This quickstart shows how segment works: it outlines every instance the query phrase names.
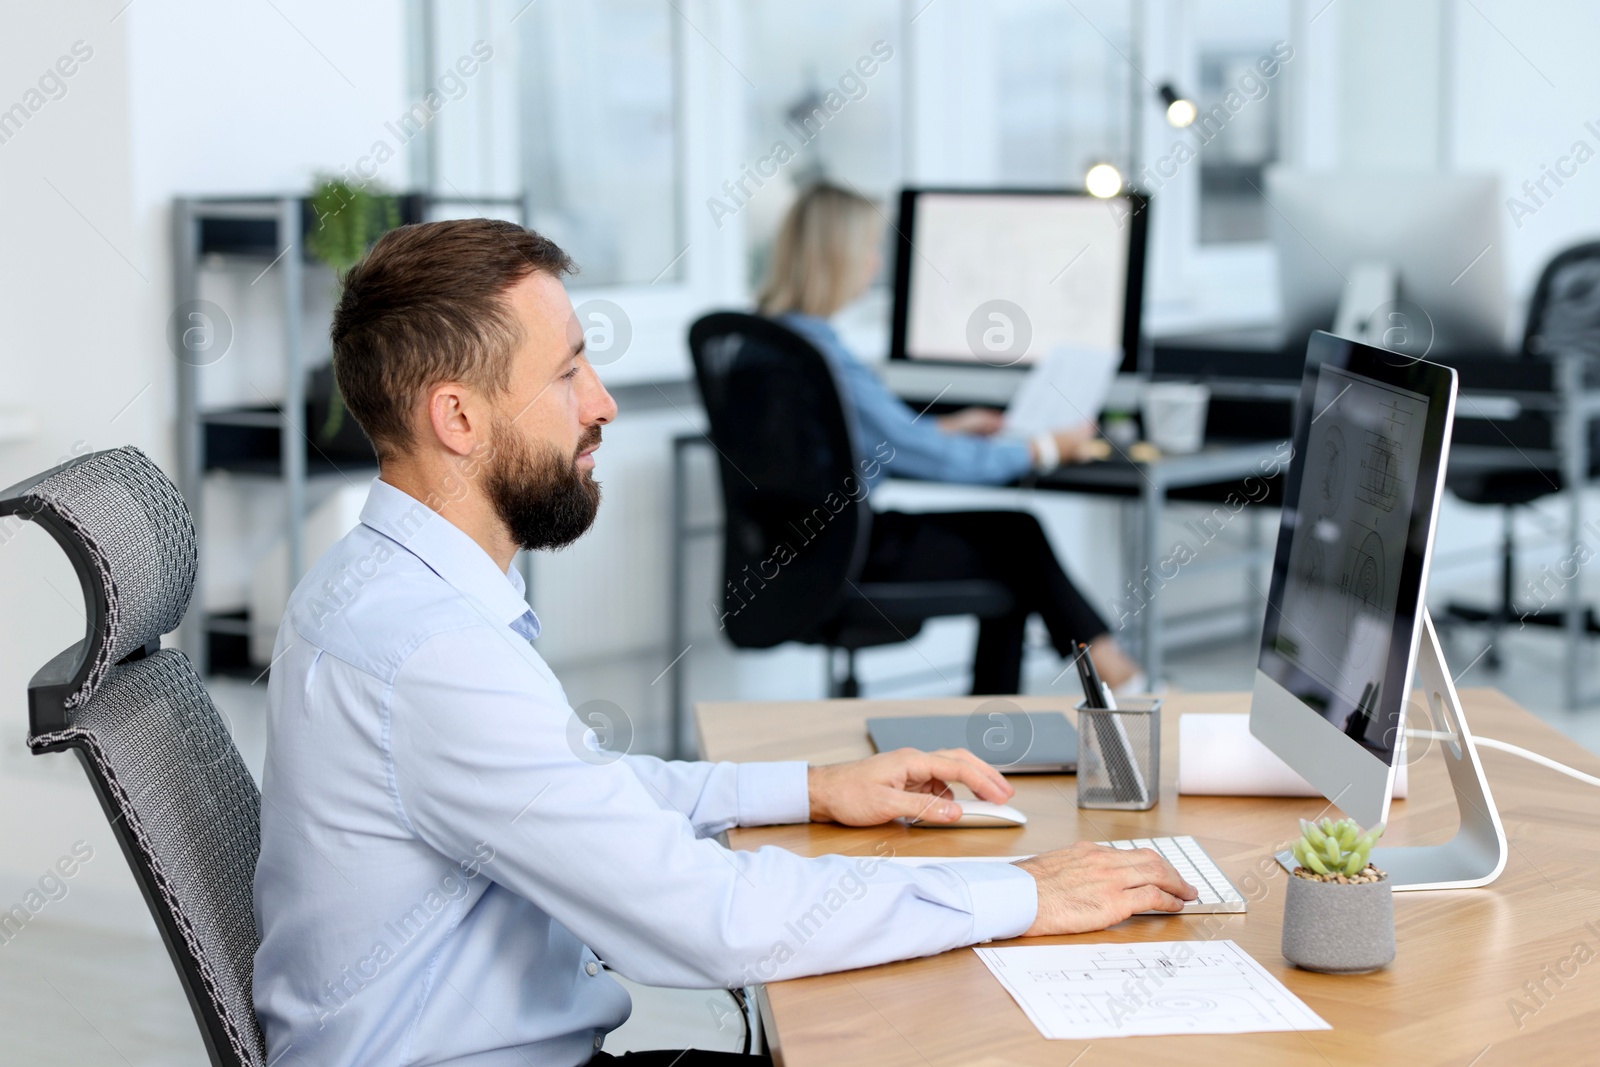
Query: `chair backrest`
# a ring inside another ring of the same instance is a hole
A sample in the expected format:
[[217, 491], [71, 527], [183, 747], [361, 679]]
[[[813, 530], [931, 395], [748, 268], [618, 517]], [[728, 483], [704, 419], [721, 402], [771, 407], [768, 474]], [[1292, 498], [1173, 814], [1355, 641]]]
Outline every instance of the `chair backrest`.
[[735, 646], [765, 648], [787, 641], [810, 639], [816, 626], [834, 613], [862, 566], [871, 517], [850, 421], [845, 412], [839, 385], [824, 356], [804, 337], [769, 319], [733, 311], [704, 316], [690, 328], [689, 343], [711, 440], [720, 455], [719, 470], [725, 515], [723, 625]]
[[41, 668], [29, 685], [30, 747], [35, 753], [75, 750], [86, 770], [176, 967], [214, 1065], [263, 1067], [264, 1045], [252, 1002], [253, 959], [258, 943], [250, 894], [260, 839], [258, 791], [196, 671], [181, 652], [160, 649], [160, 637], [177, 627], [190, 602], [197, 571], [195, 534], [189, 510], [175, 486], [143, 452], [131, 447], [92, 453], [26, 480], [0, 494], [0, 514], [30, 519], [46, 529], [68, 554], [82, 583], [88, 622], [85, 636]]
[[1524, 336], [1523, 352], [1533, 355], [1574, 352], [1600, 359], [1600, 242], [1589, 242], [1566, 249], [1553, 258], [1541, 274], [1531, 299]]

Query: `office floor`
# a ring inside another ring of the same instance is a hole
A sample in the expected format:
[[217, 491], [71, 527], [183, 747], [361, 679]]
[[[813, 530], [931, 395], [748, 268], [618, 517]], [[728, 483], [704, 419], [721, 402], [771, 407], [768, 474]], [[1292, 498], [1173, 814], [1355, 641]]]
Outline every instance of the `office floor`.
[[[108, 934], [96, 929], [41, 920], [0, 949], [0, 1032], [5, 1034], [4, 1062], [57, 1064], [61, 1067], [123, 1063], [133, 1067], [200, 1067], [206, 1060], [185, 1001], [153, 929], [148, 937]], [[1447, 641], [1447, 655], [1462, 686], [1497, 686], [1593, 751], [1600, 751], [1600, 706], [1572, 712], [1562, 706], [1559, 685], [1560, 641], [1547, 633], [1511, 633], [1500, 639], [1505, 667], [1496, 674], [1476, 660], [1484, 642], [1474, 631], [1464, 630]], [[743, 1034], [728, 997], [718, 992], [634, 988], [635, 1016], [607, 1042], [607, 1051], [693, 1046], [736, 1050]], [[1255, 641], [1240, 637], [1178, 653], [1171, 660], [1172, 685], [1189, 690], [1247, 689], [1252, 676]], [[261, 687], [224, 683], [215, 687], [219, 705], [227, 712], [248, 761], [259, 771]], [[1048, 662], [1029, 674], [1034, 689], [1046, 688]], [[1600, 662], [1600, 646], [1591, 652]]]

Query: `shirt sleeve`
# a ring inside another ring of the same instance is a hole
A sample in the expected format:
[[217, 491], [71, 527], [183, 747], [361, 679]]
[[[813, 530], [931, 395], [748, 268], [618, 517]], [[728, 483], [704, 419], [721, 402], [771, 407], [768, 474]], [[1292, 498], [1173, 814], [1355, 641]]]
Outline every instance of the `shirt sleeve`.
[[889, 474], [911, 478], [979, 484], [1005, 484], [1016, 480], [1031, 469], [1032, 463], [1027, 442], [1011, 438], [943, 432], [934, 416], [920, 415], [887, 388], [870, 369], [845, 348], [837, 337], [791, 323], [819, 347], [840, 376], [855, 414], [861, 454], [879, 459]]
[[[486, 658], [481, 634], [466, 630], [432, 636], [412, 653], [394, 679], [388, 747], [396, 798], [410, 830], [443, 855], [487, 855], [485, 874], [551, 915], [623, 975], [644, 983], [693, 988], [733, 986], [867, 966], [1019, 934], [1033, 922], [1037, 894], [1030, 874], [1008, 863], [913, 867], [890, 863], [887, 840], [866, 855], [807, 858], [770, 845], [754, 851], [730, 850], [696, 833], [689, 817], [660, 803], [630, 761], [607, 759], [567, 740], [571, 710], [556, 690], [512, 650]], [[764, 771], [749, 772], [758, 789], [777, 784], [794, 770]], [[472, 673], [458, 670], [463, 661], [477, 664]]]
[[652, 756], [628, 755], [624, 760], [663, 807], [684, 813], [699, 836], [711, 836], [736, 826], [758, 826], [809, 821], [809, 794], [806, 763], [802, 762], [755, 763], [748, 764], [666, 761]]

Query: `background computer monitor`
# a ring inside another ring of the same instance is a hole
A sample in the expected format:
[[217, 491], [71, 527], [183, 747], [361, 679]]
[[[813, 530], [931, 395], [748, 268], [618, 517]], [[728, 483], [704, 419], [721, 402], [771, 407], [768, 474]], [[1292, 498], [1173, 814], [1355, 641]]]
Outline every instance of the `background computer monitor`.
[[1291, 337], [1332, 326], [1337, 306], [1362, 263], [1388, 264], [1398, 273], [1399, 312], [1410, 319], [1391, 322], [1396, 329], [1383, 344], [1418, 356], [1425, 351], [1491, 350], [1505, 347], [1507, 307], [1497, 178], [1485, 175], [1339, 172], [1311, 173], [1275, 168], [1268, 171], [1266, 195], [1277, 258], [1284, 321]]
[[1387, 819], [1391, 783], [1424, 610], [1424, 594], [1455, 403], [1454, 370], [1316, 332], [1311, 338], [1295, 419], [1295, 429], [1251, 708], [1251, 731], [1350, 816], [1368, 827]]
[[[1122, 372], [1137, 371], [1148, 201], [1133, 193], [1102, 199], [1071, 190], [905, 189], [899, 204], [891, 358], [1016, 366], [1030, 364], [1057, 345], [1122, 350]], [[989, 311], [1013, 318], [1019, 308], [1025, 321], [1011, 323], [1018, 342], [993, 352], [973, 343], [974, 334], [997, 325]]]

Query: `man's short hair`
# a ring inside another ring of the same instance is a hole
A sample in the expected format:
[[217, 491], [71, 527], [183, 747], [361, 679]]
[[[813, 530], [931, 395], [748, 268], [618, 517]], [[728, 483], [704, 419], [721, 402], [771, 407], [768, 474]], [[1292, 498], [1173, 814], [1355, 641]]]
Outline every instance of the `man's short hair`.
[[570, 257], [552, 241], [517, 224], [500, 220], [477, 218], [408, 225], [389, 232], [345, 276], [331, 331], [335, 379], [345, 404], [383, 460], [413, 445], [412, 411], [421, 393], [440, 382], [460, 381], [493, 395], [509, 386], [512, 351], [522, 338], [504, 298], [506, 291], [536, 270], [557, 278], [576, 269]]

